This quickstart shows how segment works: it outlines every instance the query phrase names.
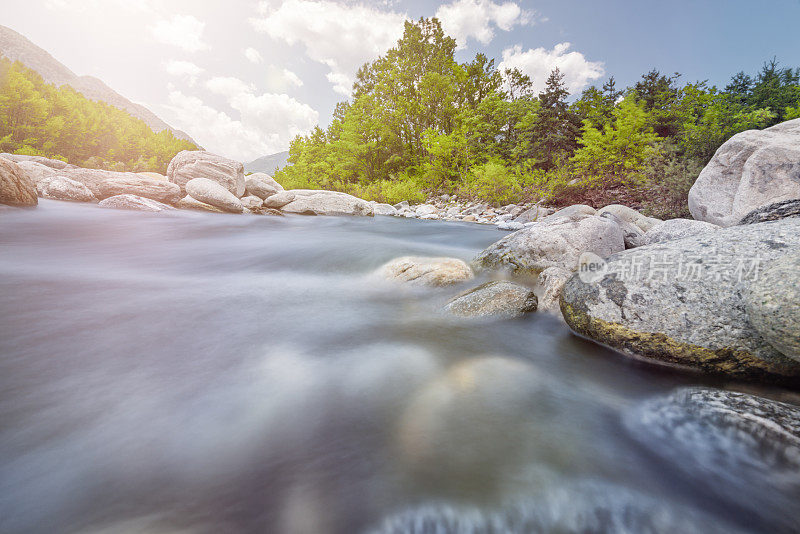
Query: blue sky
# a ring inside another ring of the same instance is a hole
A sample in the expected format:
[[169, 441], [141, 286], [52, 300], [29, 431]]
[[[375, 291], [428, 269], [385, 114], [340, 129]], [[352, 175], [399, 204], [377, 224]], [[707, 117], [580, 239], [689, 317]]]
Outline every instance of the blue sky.
[[612, 74], [625, 87], [653, 67], [665, 73], [682, 72], [684, 81], [707, 80], [721, 86], [737, 71], [755, 72], [765, 60], [775, 56], [785, 65], [800, 66], [800, 0], [770, 0], [761, 2], [730, 0], [661, 1], [583, 0], [457, 0], [431, 1], [239, 0], [217, 1], [183, 0], [4, 0], [2, 23], [22, 33], [78, 74], [96, 75], [126, 97], [146, 105], [170, 124], [185, 130], [208, 149], [245, 161], [286, 149], [291, 138], [318, 124], [327, 125], [336, 102], [346, 98], [356, 67], [382, 53], [400, 36], [403, 19], [438, 15], [459, 43], [458, 59], [465, 62], [480, 51], [530, 73], [539, 86], [553, 66], [561, 67], [575, 93], [590, 84], [601, 84]]

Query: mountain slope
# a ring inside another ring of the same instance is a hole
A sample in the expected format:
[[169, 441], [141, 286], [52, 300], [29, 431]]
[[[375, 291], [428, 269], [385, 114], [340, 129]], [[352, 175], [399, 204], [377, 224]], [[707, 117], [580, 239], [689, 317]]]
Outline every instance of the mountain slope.
[[288, 163], [289, 152], [287, 151], [261, 157], [249, 163], [245, 164], [245, 172], [249, 173], [262, 172], [271, 175], [277, 170], [286, 166]]
[[48, 52], [34, 44], [22, 35], [7, 27], [0, 25], [0, 55], [4, 56], [13, 61], [20, 61], [27, 67], [34, 70], [48, 83], [52, 83], [58, 86], [67, 84], [91, 100], [102, 101], [121, 109], [142, 120], [154, 131], [159, 132], [167, 128], [178, 138], [187, 140], [197, 144], [189, 135], [182, 131], [172, 128], [148, 109], [141, 105], [134, 103], [117, 93], [100, 80], [90, 76], [79, 76], [51, 56]]

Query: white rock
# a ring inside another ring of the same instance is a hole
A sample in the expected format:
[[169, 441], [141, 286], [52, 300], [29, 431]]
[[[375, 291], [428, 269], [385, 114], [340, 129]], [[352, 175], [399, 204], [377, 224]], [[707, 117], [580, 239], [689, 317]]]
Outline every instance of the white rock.
[[80, 182], [68, 178], [64, 176], [57, 176], [41, 180], [37, 185], [37, 190], [42, 197], [51, 199], [68, 201], [83, 202], [97, 202], [97, 198], [92, 193], [87, 186]]
[[473, 273], [469, 266], [462, 260], [454, 258], [440, 257], [419, 257], [408, 256], [398, 258], [387, 263], [378, 269], [379, 276], [388, 279], [411, 283], [416, 285], [443, 286], [463, 282], [473, 278]]
[[260, 208], [263, 206], [263, 201], [260, 197], [253, 195], [249, 195], [241, 198], [241, 203], [244, 208], [250, 210]]
[[206, 178], [221, 185], [237, 197], [243, 196], [245, 189], [245, 182], [243, 164], [206, 151], [181, 151], [171, 161], [167, 170], [169, 181], [177, 184], [184, 190], [187, 183], [191, 180], [197, 178]]
[[392, 205], [384, 203], [373, 202], [372, 204], [373, 210], [375, 215], [392, 216], [397, 215], [397, 209], [392, 206]]
[[644, 234], [643, 238], [644, 244], [650, 244], [663, 242], [686, 237], [697, 236], [720, 229], [721, 227], [707, 222], [688, 219], [670, 219], [654, 226]]
[[654, 218], [648, 217], [629, 207], [617, 204], [613, 204], [604, 207], [597, 211], [597, 215], [601, 216], [605, 213], [611, 213], [623, 221], [634, 225], [640, 229], [642, 233], [646, 232], [654, 226], [662, 222], [661, 220]]
[[255, 173], [245, 177], [246, 191], [249, 195], [253, 195], [263, 199], [285, 190], [282, 186], [269, 175], [262, 173]]
[[373, 216], [374, 212], [372, 207], [367, 201], [342, 192], [319, 190], [289, 190], [295, 194], [295, 199], [283, 206], [282, 211], [286, 213], [291, 213], [309, 215], [340, 215], [363, 216]]
[[175, 209], [170, 206], [151, 199], [129, 194], [123, 194], [121, 195], [113, 196], [100, 201], [99, 206], [105, 208], [123, 209], [156, 212]]
[[230, 213], [242, 213], [243, 209], [242, 202], [234, 194], [217, 182], [213, 180], [205, 178], [194, 178], [185, 184], [186, 192], [193, 198], [202, 202], [213, 206]]

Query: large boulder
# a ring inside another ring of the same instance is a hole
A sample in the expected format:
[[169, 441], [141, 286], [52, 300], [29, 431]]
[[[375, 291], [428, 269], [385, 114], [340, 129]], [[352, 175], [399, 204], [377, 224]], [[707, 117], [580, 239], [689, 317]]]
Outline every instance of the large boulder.
[[516, 317], [526, 313], [536, 311], [538, 300], [533, 290], [521, 285], [505, 281], [490, 281], [452, 299], [445, 307], [448, 312], [463, 317], [484, 317], [488, 316], [506, 318]]
[[321, 190], [290, 190], [295, 196], [294, 200], [288, 203], [281, 208], [284, 213], [290, 213], [308, 215], [340, 215], [363, 216], [373, 216], [374, 212], [370, 203], [364, 200], [342, 192]]
[[74, 166], [64, 161], [52, 159], [40, 156], [1, 153], [0, 157], [13, 161], [16, 163], [31, 162], [56, 170], [60, 170]]
[[743, 296], [744, 290], [758, 275], [760, 266], [775, 261], [800, 246], [800, 219], [786, 219], [779, 221], [727, 228], [694, 237], [675, 240], [625, 251], [609, 258], [602, 269], [573, 276], [564, 286], [561, 297], [561, 310], [569, 326], [578, 333], [626, 353], [654, 360], [696, 368], [706, 372], [731, 375], [739, 378], [797, 383], [800, 378], [800, 364], [780, 352], [761, 336], [748, 317]]
[[70, 167], [58, 172], [58, 174], [82, 183], [87, 186], [95, 197], [100, 198], [105, 198], [101, 189], [101, 184], [107, 181], [120, 179], [129, 180], [133, 182], [142, 178], [138, 174], [130, 172], [121, 172], [98, 169], [92, 169], [77, 167]]
[[0, 158], [0, 204], [4, 204], [14, 206], [34, 206], [38, 204], [38, 200], [37, 191], [34, 183], [22, 169], [13, 161], [2, 158]]
[[800, 198], [800, 119], [794, 119], [761, 131], [755, 130], [745, 131], [734, 136], [720, 147], [710, 162], [703, 170], [690, 190], [688, 198], [690, 210], [694, 218], [723, 226], [732, 226], [750, 212], [764, 206], [785, 200]]
[[107, 198], [99, 202], [99, 206], [105, 208], [121, 209], [156, 212], [169, 210], [173, 210], [173, 207], [151, 199], [129, 194], [123, 194]]
[[538, 220], [550, 222], [560, 219], [566, 219], [572, 221], [577, 221], [593, 215], [597, 214], [596, 210], [590, 206], [583, 204], [576, 204], [561, 209], [544, 217], [540, 216]]
[[655, 398], [635, 407], [624, 415], [624, 423], [632, 438], [681, 473], [701, 485], [701, 491], [729, 501], [728, 507], [745, 507], [750, 512], [776, 524], [758, 530], [765, 532], [796, 532], [798, 517], [797, 497], [800, 493], [800, 407], [744, 393], [706, 388], [682, 388], [665, 397]]
[[791, 217], [800, 217], [800, 199], [792, 199], [775, 203], [756, 209], [741, 219], [740, 224], [750, 224], [775, 220]]
[[597, 215], [601, 216], [606, 213], [612, 214], [620, 219], [637, 227], [642, 233], [646, 232], [654, 226], [662, 222], [660, 219], [648, 217], [640, 213], [634, 209], [623, 205], [615, 204], [603, 207], [597, 211]]
[[570, 216], [552, 218], [554, 214], [521, 230], [508, 235], [487, 248], [478, 255], [473, 262], [478, 268], [507, 269], [518, 274], [537, 274], [549, 267], [560, 267], [572, 271], [577, 268], [580, 255], [585, 252], [591, 252], [603, 258], [625, 249], [623, 230], [616, 223], [607, 218], [590, 215], [573, 220]]
[[257, 196], [263, 200], [279, 192], [284, 191], [283, 187], [269, 175], [262, 173], [255, 173], [246, 177], [245, 181], [246, 187], [246, 192], [250, 195]]
[[17, 163], [18, 167], [38, 186], [39, 183], [46, 179], [64, 174], [62, 172], [51, 167], [32, 161], [24, 160]]
[[181, 198], [181, 190], [179, 186], [173, 183], [167, 181], [146, 177], [133, 173], [111, 178], [99, 183], [97, 187], [101, 199], [123, 194], [131, 194], [155, 200], [163, 203], [172, 204], [176, 204]]
[[232, 213], [242, 213], [243, 207], [240, 199], [216, 181], [205, 178], [194, 178], [185, 184], [186, 193], [195, 199], [218, 208], [224, 211]]
[[788, 357], [800, 362], [800, 251], [796, 250], [764, 266], [757, 279], [750, 284], [745, 292], [745, 305], [750, 322], [763, 338], [767, 340], [773, 347]]
[[92, 193], [87, 186], [82, 183], [63, 176], [57, 176], [43, 180], [36, 186], [41, 197], [58, 200], [81, 202], [96, 202], [97, 198]]
[[379, 276], [391, 280], [410, 283], [417, 285], [438, 286], [444, 286], [464, 282], [473, 278], [473, 272], [464, 261], [456, 258], [436, 257], [419, 257], [408, 256], [397, 258], [388, 262], [378, 269]]
[[646, 231], [642, 239], [644, 245], [657, 243], [689, 237], [698, 236], [718, 230], [720, 227], [709, 222], [686, 219], [670, 219], [657, 224]]
[[187, 183], [191, 180], [197, 178], [205, 178], [220, 184], [237, 197], [243, 196], [245, 191], [245, 181], [243, 164], [206, 151], [181, 151], [171, 161], [168, 166], [167, 175], [169, 181], [178, 185], [184, 191]]
[[294, 200], [296, 196], [294, 192], [290, 191], [282, 191], [280, 192], [268, 197], [264, 200], [263, 205], [266, 208], [274, 209], [278, 209], [282, 208]]

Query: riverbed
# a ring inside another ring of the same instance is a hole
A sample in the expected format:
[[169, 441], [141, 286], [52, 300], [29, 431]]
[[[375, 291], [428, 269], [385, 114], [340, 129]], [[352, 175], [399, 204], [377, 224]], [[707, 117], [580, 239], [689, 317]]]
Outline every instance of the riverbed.
[[[688, 472], [649, 451], [646, 435], [633, 435], [625, 419], [645, 401], [684, 386], [738, 387], [629, 359], [572, 335], [558, 318], [539, 313], [512, 320], [466, 320], [442, 313], [443, 303], [476, 283], [446, 288], [410, 288], [371, 275], [382, 263], [402, 255], [452, 256], [466, 260], [505, 234], [492, 226], [392, 218], [262, 217], [184, 212], [145, 213], [110, 210], [91, 205], [41, 200], [37, 209], [0, 211], [0, 533], [144, 532], [338, 534], [365, 532], [760, 532], [800, 524], [796, 496], [770, 495], [771, 507], [752, 506], [764, 499], [762, 481], [733, 478], [734, 490], [720, 496], [708, 491], [708, 473]], [[747, 391], [776, 396], [782, 392], [752, 387]]]

